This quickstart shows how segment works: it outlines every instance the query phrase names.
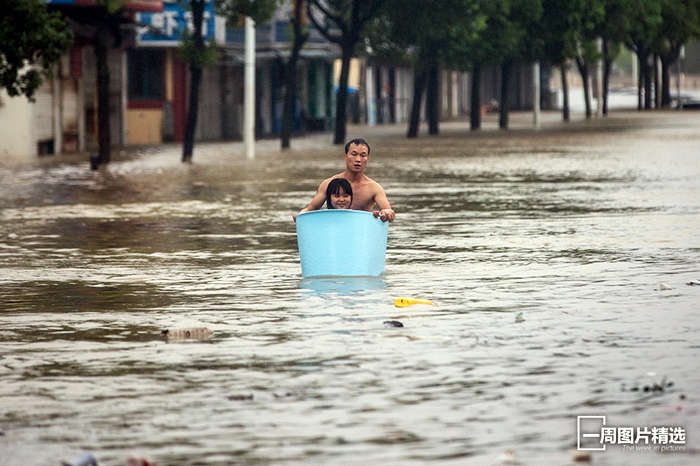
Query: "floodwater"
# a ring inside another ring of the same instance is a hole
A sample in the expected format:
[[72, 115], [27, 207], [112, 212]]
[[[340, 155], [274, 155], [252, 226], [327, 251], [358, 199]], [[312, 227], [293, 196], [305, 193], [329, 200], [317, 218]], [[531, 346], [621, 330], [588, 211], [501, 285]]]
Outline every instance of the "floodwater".
[[[572, 464], [579, 415], [606, 416], [607, 427], [681, 427], [672, 443], [665, 437], [593, 453], [593, 464], [698, 465], [700, 429], [700, 287], [686, 284], [700, 279], [700, 113], [619, 113], [602, 122], [545, 125], [541, 130], [486, 131], [470, 135], [464, 123], [443, 124], [441, 137], [405, 140], [402, 127], [363, 130], [373, 144], [368, 174], [383, 184], [398, 215], [390, 228], [385, 276], [371, 279], [301, 279], [292, 214], [305, 205], [321, 179], [342, 169], [341, 150], [328, 144], [326, 135], [294, 141], [295, 149], [281, 155], [269, 141], [253, 162], [244, 160], [240, 144], [200, 145], [192, 166], [181, 166], [177, 146], [124, 155], [97, 173], [90, 172], [86, 161], [48, 159], [29, 164], [0, 164], [0, 465], [56, 465], [90, 451], [103, 465], [123, 465], [129, 457], [143, 457], [164, 465], [235, 464], [424, 465]], [[207, 340], [162, 340], [161, 330], [206, 327], [214, 333]], [[394, 308], [396, 297], [430, 299], [437, 305]], [[403, 328], [384, 327], [384, 320], [401, 320]]]

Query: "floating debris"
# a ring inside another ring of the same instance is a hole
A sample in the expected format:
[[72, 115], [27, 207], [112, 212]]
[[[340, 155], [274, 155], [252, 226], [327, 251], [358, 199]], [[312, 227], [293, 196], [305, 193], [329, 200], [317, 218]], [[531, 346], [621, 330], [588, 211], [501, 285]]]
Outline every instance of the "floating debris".
[[210, 329], [203, 327], [201, 328], [175, 329], [171, 330], [167, 329], [162, 330], [161, 335], [168, 341], [185, 340], [189, 339], [202, 340], [208, 339], [213, 333]]
[[519, 460], [516, 454], [513, 450], [507, 450], [501, 454], [497, 459], [498, 462], [505, 465], [516, 465], [520, 464]]
[[158, 466], [158, 463], [154, 462], [152, 462], [144, 458], [132, 458], [134, 457], [127, 459], [126, 466]]
[[384, 321], [383, 324], [386, 327], [404, 327], [404, 326], [400, 321], [392, 320], [386, 320], [388, 321]]
[[515, 321], [516, 323], [520, 323], [525, 321], [525, 319], [522, 312], [519, 312], [515, 317]]
[[700, 286], [700, 280], [693, 280], [691, 281], [686, 283], [686, 285], [691, 286]]
[[[644, 385], [643, 386], [637, 385], [632, 386], [629, 390], [634, 392], [641, 391], [648, 393], [649, 392], [664, 392], [665, 390], [674, 386], [674, 381], [667, 381], [667, 378], [665, 376], [658, 382], [655, 381], [650, 384]], [[646, 374], [651, 377], [654, 377], [656, 374], [652, 372]], [[627, 391], [624, 383], [622, 386], [622, 391]]]
[[254, 399], [254, 395], [252, 394], [238, 394], [236, 395], [231, 395], [227, 397], [228, 400], [235, 401], [249, 401]]
[[395, 307], [402, 307], [400, 308], [406, 307], [417, 304], [435, 305], [434, 303], [428, 300], [421, 299], [403, 298], [395, 298], [394, 303]]
[[660, 291], [664, 291], [673, 289], [670, 285], [665, 283], [660, 283], [658, 289]]
[[572, 452], [572, 462], [586, 463], [590, 463], [592, 458], [590, 453], [586, 451], [582, 451], [576, 450]]
[[85, 453], [73, 463], [62, 462], [62, 466], [99, 466], [97, 461], [95, 457], [90, 453]]

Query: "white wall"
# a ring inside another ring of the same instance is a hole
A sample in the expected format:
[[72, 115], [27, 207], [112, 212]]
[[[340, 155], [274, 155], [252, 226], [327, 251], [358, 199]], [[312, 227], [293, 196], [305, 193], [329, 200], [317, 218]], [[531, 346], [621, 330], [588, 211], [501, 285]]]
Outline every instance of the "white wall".
[[30, 123], [32, 119], [32, 108], [27, 98], [23, 97], [16, 97], [10, 98], [4, 90], [0, 90], [0, 155], [4, 160], [33, 160], [36, 156], [36, 144], [32, 135], [32, 129]]

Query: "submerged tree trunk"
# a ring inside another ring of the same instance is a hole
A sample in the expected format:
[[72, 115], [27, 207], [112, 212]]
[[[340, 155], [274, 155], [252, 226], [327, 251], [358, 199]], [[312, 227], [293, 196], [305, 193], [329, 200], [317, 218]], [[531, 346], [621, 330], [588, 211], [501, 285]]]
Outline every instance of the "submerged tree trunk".
[[648, 110], [652, 109], [652, 83], [651, 66], [648, 62], [648, 54], [644, 61], [644, 109]]
[[661, 108], [669, 108], [671, 104], [671, 93], [670, 95], [671, 82], [670, 69], [673, 63], [678, 59], [679, 51], [673, 50], [670, 54], [661, 56], [662, 76]]
[[289, 149], [290, 143], [292, 129], [293, 111], [294, 103], [296, 98], [297, 76], [297, 65], [301, 50], [308, 37], [308, 33], [302, 29], [303, 5], [303, 0], [297, 0], [294, 5], [294, 15], [292, 19], [294, 37], [290, 56], [285, 66], [285, 75], [283, 111], [281, 134], [281, 149]]
[[509, 92], [508, 92], [511, 74], [512, 65], [512, 61], [509, 60], [501, 64], [501, 88], [500, 93], [499, 116], [499, 128], [504, 129], [508, 129], [509, 123]]
[[429, 131], [430, 136], [439, 134], [439, 67], [435, 64], [431, 64], [428, 70], [428, 86], [426, 100], [427, 115]]
[[376, 106], [375, 104], [376, 122], [378, 124], [384, 124], [383, 104], [382, 87], [383, 89], [382, 81], [381, 66], [377, 63], [374, 68], [375, 68], [374, 79], [375, 96]]
[[562, 83], [563, 102], [562, 107], [562, 117], [563, 121], [569, 121], [570, 119], [569, 91], [567, 77], [567, 68], [565, 63], [560, 63], [560, 72]]
[[396, 85], [396, 70], [392, 67], [389, 72], [389, 115], [390, 123], [396, 123], [396, 113], [395, 109], [396, 91], [395, 89]]
[[636, 51], [637, 56], [638, 68], [637, 90], [638, 108], [637, 106], [638, 111], [643, 110], [643, 100], [644, 94], [643, 90], [644, 82], [644, 60], [640, 51]]
[[481, 65], [475, 63], [473, 66], [471, 88], [470, 117], [470, 130], [478, 130], [481, 126], [481, 108], [480, 91], [481, 69]]
[[659, 66], [659, 55], [654, 53], [653, 58], [653, 67], [652, 72], [653, 70], [654, 84], [654, 107], [658, 109], [661, 107], [661, 93], [660, 78], [658, 70]]
[[608, 112], [609, 79], [611, 73], [612, 61], [613, 61], [609, 56], [609, 51], [607, 38], [602, 40], [603, 58], [603, 71], [602, 94], [602, 114], [607, 116]]
[[110, 33], [107, 25], [99, 25], [97, 31], [95, 49], [97, 72], [98, 125], [98, 141], [99, 151], [96, 163], [93, 162], [92, 167], [95, 170], [99, 164], [104, 164], [109, 163], [111, 156], [110, 102], [109, 96], [110, 76], [110, 72], [108, 64], [108, 44], [110, 37]]
[[420, 116], [423, 93], [425, 88], [427, 77], [427, 71], [416, 68], [414, 70], [414, 88], [407, 137], [412, 138], [417, 137], [420, 121]]
[[[190, 64], [190, 96], [183, 148], [182, 162], [191, 163], [193, 154], [195, 131], [197, 122], [198, 114], [199, 91], [202, 74], [202, 69], [201, 56], [196, 56]], [[194, 29], [193, 37], [195, 52], [198, 55], [203, 53], [205, 47], [202, 32], [203, 14], [205, 5], [203, 0], [191, 0], [192, 17]]]
[[296, 65], [297, 59], [293, 57], [294, 52], [292, 52], [292, 56], [286, 65], [285, 77], [283, 109], [281, 135], [281, 149], [287, 149], [290, 147], [290, 143], [292, 127], [293, 113], [292, 111], [296, 94], [296, 84], [297, 78]]
[[582, 79], [583, 88], [584, 92], [585, 114], [587, 119], [592, 118], [591, 100], [589, 82], [589, 75], [588, 64], [581, 57], [577, 57], [576, 60], [577, 66]]
[[344, 144], [346, 134], [347, 112], [347, 106], [348, 86], [350, 63], [353, 51], [351, 47], [343, 47], [342, 52], [341, 69], [337, 99], [335, 123], [334, 144]]

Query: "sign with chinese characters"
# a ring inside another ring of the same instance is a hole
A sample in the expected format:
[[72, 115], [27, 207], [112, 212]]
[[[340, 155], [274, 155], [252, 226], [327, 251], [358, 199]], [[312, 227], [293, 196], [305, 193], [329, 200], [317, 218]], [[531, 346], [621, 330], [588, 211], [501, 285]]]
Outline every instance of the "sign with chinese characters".
[[[155, 12], [162, 11], [163, 7], [163, 0], [128, 0], [125, 5], [125, 9], [133, 11], [148, 11]], [[97, 6], [97, 0], [47, 0], [47, 3], [54, 5], [92, 6]]]
[[[186, 32], [192, 33], [194, 29], [191, 11], [187, 7], [187, 2], [182, 2], [178, 0], [164, 0], [163, 11], [138, 13], [135, 18], [139, 28], [137, 39], [137, 44], [145, 46], [179, 46]], [[215, 38], [215, 28], [216, 23], [214, 5], [214, 0], [207, 0], [205, 7], [202, 29], [203, 36], [206, 42]]]
[[684, 450], [686, 443], [686, 433], [685, 428], [678, 426], [607, 426], [606, 421], [606, 416], [577, 416], [577, 449], [583, 451], [605, 451], [608, 445], [615, 445], [636, 450], [653, 450], [665, 452]]

